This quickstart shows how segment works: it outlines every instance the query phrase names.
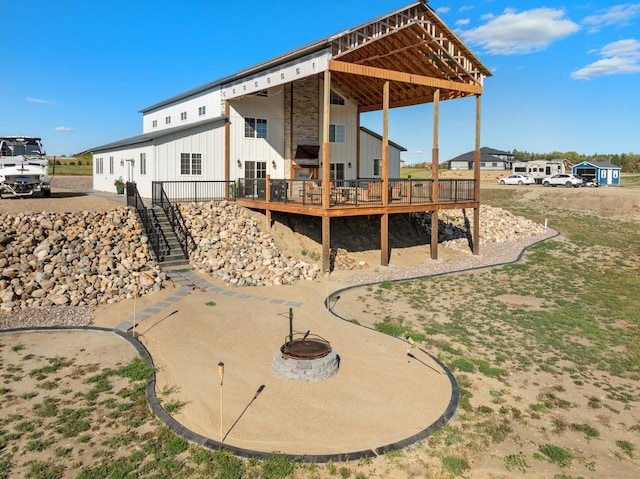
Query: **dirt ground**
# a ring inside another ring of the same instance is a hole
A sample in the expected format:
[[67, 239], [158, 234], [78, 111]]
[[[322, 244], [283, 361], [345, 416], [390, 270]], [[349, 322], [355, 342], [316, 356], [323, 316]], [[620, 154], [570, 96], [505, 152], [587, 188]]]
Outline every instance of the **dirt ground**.
[[[249, 291], [251, 298], [240, 301], [198, 291], [171, 305], [137, 327], [141, 340], [151, 353], [158, 368], [158, 389], [175, 388], [178, 399], [188, 405], [177, 414], [177, 419], [195, 432], [216, 439], [220, 425], [209, 404], [217, 400], [215, 364], [223, 358], [229, 370], [225, 415], [229, 418], [243, 417], [245, 407], [258, 386], [266, 384], [264, 397], [249, 409], [253, 422], [247, 417], [229, 434], [228, 443], [240, 447], [284, 451], [292, 453], [328, 453], [377, 447], [409, 436], [429, 424], [445, 408], [450, 393], [445, 382], [434, 388], [434, 383], [417, 383], [416, 375], [431, 374], [431, 380], [443, 381], [443, 373], [436, 367], [428, 371], [420, 364], [408, 364], [405, 343], [348, 323], [338, 322], [323, 308], [322, 300], [332, 291], [344, 286], [337, 275], [336, 281], [326, 278], [291, 289], [274, 288]], [[296, 311], [296, 330], [308, 330], [333, 339], [343, 358], [340, 374], [329, 380], [335, 388], [324, 392], [320, 383], [307, 388], [296, 385], [293, 389], [283, 388], [281, 382], [266, 379], [272, 374], [268, 365], [274, 347], [263, 347], [265, 337], [278, 346], [287, 334], [286, 309], [281, 302], [266, 306], [254, 298], [296, 300], [302, 304]], [[482, 188], [518, 188], [522, 193], [516, 201], [542, 208], [563, 208], [571, 215], [583, 212], [611, 219], [640, 223], [640, 189], [620, 187], [582, 188], [578, 189], [498, 186], [491, 174], [484, 177]], [[50, 198], [0, 199], [0, 212], [50, 211], [68, 212], [110, 208], [122, 205], [125, 198], [114, 195], [93, 195], [57, 188]], [[110, 328], [133, 317], [132, 311], [141, 311], [171, 297], [179, 290], [170, 286], [160, 294], [98, 308], [95, 325]], [[79, 355], [69, 350], [69, 341], [56, 342], [47, 334], [29, 336], [30, 349], [38, 350], [40, 340], [41, 356], [58, 357]], [[276, 228], [274, 235], [283, 250], [298, 258], [301, 250], [313, 250], [308, 238]], [[428, 244], [396, 250], [391, 261], [396, 269], [415, 264], [418, 256], [428, 261]], [[121, 364], [131, 353], [118, 348], [100, 347], [99, 361], [108, 364]], [[299, 417], [308, 417], [311, 422], [290, 436], [274, 432], [272, 422], [263, 419], [271, 416], [294, 432]], [[355, 259], [373, 268], [380, 262], [379, 250], [354, 252]], [[313, 424], [322, 424], [325, 429], [314, 445], [301, 447], [302, 437], [311, 435]], [[490, 454], [482, 466], [487, 475], [473, 477], [504, 477]], [[500, 387], [489, 379], [476, 394], [482, 396]], [[458, 253], [442, 249], [442, 261], [456, 261]], [[410, 477], [410, 471], [391, 471], [382, 478]], [[358, 431], [368, 421], [374, 439]], [[292, 400], [285, 410], [278, 406], [284, 396]], [[386, 467], [378, 460], [374, 460], [368, 470]], [[200, 334], [194, 336], [184, 333], [187, 324]], [[521, 299], [505, 295], [505, 302], [516, 303]], [[342, 408], [342, 414], [331, 414], [330, 408]], [[455, 177], [457, 172], [449, 172], [446, 176]], [[354, 303], [353, 308], [359, 312], [360, 305]], [[213, 299], [215, 306], [204, 306]]]

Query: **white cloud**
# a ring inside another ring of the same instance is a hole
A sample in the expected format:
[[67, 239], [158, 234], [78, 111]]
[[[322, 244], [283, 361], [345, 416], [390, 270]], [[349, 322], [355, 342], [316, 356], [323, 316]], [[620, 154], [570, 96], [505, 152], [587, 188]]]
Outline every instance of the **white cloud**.
[[449, 12], [450, 10], [450, 8], [448, 7], [438, 7], [436, 10], [437, 13], [440, 14], [445, 14]]
[[455, 23], [456, 26], [462, 26], [467, 25], [470, 23], [470, 19], [459, 19], [461, 20], [457, 20]]
[[75, 132], [76, 130], [75, 128], [62, 126], [59, 126], [54, 128], [54, 131], [65, 132]]
[[518, 13], [511, 9], [507, 9], [502, 14], [491, 19], [485, 24], [477, 28], [461, 32], [462, 38], [470, 44], [479, 45], [488, 53], [507, 55], [528, 53], [545, 49], [554, 41], [570, 35], [578, 31], [580, 27], [572, 21], [564, 18], [564, 10], [545, 8], [538, 8]]
[[602, 26], [608, 26], [618, 24], [627, 25], [631, 19], [640, 15], [640, 3], [633, 4], [624, 4], [614, 6], [602, 14], [588, 16], [583, 19], [582, 23], [590, 26], [588, 30], [591, 33], [598, 32]]
[[597, 76], [632, 73], [640, 73], [640, 41], [633, 39], [627, 39], [614, 42], [606, 45], [601, 49], [599, 53], [603, 58], [572, 73], [571, 77], [575, 79], [588, 79]]
[[27, 102], [44, 104], [53, 103], [47, 100], [36, 98], [31, 97], [27, 97], [26, 100]]

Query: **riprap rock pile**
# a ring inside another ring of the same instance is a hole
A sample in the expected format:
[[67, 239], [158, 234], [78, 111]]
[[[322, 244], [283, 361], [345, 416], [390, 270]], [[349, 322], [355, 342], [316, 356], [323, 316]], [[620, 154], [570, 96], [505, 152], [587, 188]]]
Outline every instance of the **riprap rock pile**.
[[[488, 205], [480, 205], [480, 229], [479, 234], [481, 243], [503, 243], [517, 241], [529, 237], [543, 235], [546, 231], [545, 227], [521, 216], [517, 216], [506, 210]], [[474, 209], [468, 209], [464, 210], [456, 209], [454, 210], [440, 210], [438, 217], [438, 234], [439, 240], [444, 246], [470, 252], [468, 238], [471, 233], [474, 221]], [[425, 230], [427, 234], [431, 234], [431, 213], [417, 213], [414, 217]]]
[[292, 284], [302, 280], [312, 280], [318, 276], [321, 268], [316, 264], [312, 264], [281, 254], [278, 249], [272, 236], [260, 230], [255, 219], [235, 203], [226, 201], [218, 202], [181, 204], [181, 212], [188, 228], [197, 246], [190, 256], [191, 261], [200, 272], [215, 276], [230, 284], [239, 286]]
[[132, 297], [135, 289], [140, 296], [160, 289], [166, 277], [149, 253], [148, 240], [139, 226], [135, 212], [122, 207], [105, 212], [88, 212], [63, 214], [26, 212], [16, 215], [0, 214], [0, 310], [5, 312], [58, 305], [78, 306], [117, 302], [123, 299]]

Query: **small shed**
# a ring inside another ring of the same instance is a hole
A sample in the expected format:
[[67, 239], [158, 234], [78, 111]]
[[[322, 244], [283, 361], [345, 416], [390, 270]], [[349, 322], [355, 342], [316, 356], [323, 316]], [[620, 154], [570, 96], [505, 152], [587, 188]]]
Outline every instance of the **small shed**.
[[620, 185], [620, 179], [621, 167], [620, 167], [608, 162], [596, 162], [585, 161], [573, 166], [571, 170], [572, 173], [590, 179], [596, 179], [600, 185]]

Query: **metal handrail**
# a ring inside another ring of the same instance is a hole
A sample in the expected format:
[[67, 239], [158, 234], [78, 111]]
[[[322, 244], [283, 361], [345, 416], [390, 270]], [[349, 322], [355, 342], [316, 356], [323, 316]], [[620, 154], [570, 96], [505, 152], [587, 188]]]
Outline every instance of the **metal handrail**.
[[177, 204], [173, 204], [169, 199], [161, 184], [160, 187], [160, 196], [161, 198], [160, 205], [164, 211], [176, 235], [184, 254], [188, 257], [190, 252], [195, 249], [196, 245], [186, 226], [184, 219]]
[[151, 208], [146, 208], [135, 183], [126, 182], [126, 198], [127, 206], [135, 209], [140, 218], [144, 230], [148, 238], [148, 240], [159, 262], [163, 261], [164, 257], [164, 251], [169, 251], [169, 244], [162, 230], [158, 231], [155, 226], [158, 223], [155, 214]]

